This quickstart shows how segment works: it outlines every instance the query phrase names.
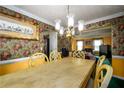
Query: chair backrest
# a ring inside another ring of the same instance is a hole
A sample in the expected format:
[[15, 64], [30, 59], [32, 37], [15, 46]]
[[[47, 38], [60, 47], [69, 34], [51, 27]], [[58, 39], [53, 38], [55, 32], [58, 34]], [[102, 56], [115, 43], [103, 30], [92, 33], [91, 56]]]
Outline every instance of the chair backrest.
[[85, 59], [85, 53], [82, 51], [75, 50], [72, 55], [72, 56], [77, 58], [81, 58]]
[[[96, 68], [96, 72], [97, 74], [97, 69], [101, 66], [102, 66], [103, 63], [106, 57], [107, 56], [104, 55], [100, 56], [97, 62]], [[101, 79], [103, 76], [103, 71], [101, 71]]]
[[97, 62], [97, 67], [100, 67], [103, 63], [106, 58], [106, 57], [107, 56], [103, 55], [101, 56], [100, 56]]
[[48, 58], [50, 58], [50, 62], [55, 62], [62, 59], [61, 56], [61, 54], [57, 51], [55, 50], [50, 53], [50, 57]]
[[[97, 68], [99, 69], [97, 70], [94, 82], [94, 87], [97, 88], [107, 88], [112, 76], [113, 72], [113, 70], [111, 66], [107, 65], [103, 64], [105, 65], [103, 65]], [[101, 76], [101, 72], [104, 72], [104, 76], [102, 78]]]
[[[41, 64], [45, 62], [49, 62], [49, 60], [47, 56], [43, 53], [37, 53], [33, 54], [31, 57], [30, 55], [29, 64], [30, 67]], [[40, 59], [39, 60], [39, 58], [40, 58]]]

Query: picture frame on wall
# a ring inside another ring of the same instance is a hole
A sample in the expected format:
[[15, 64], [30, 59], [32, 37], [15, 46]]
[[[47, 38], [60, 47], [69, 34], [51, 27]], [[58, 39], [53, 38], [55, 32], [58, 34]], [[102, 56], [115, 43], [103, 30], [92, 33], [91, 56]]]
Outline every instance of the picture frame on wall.
[[39, 33], [38, 29], [35, 25], [25, 22], [17, 20], [11, 17], [0, 13], [0, 37], [11, 38], [26, 39], [39, 40]]
[[90, 40], [86, 40], [85, 42], [85, 46], [92, 46], [92, 41]]

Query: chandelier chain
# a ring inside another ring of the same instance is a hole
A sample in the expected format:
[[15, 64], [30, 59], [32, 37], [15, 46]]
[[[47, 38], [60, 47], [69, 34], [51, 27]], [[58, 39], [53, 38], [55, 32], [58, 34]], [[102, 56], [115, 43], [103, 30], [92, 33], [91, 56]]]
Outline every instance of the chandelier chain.
[[70, 13], [69, 9], [69, 5], [67, 6], [68, 14], [69, 16], [69, 11]]

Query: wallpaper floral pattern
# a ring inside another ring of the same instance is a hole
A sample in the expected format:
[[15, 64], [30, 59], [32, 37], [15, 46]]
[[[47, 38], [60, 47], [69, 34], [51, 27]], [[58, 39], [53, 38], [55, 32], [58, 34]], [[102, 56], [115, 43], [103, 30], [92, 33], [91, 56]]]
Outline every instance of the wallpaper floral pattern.
[[70, 52], [71, 50], [71, 38], [67, 38], [66, 36], [58, 36], [58, 51], [61, 51], [62, 48], [65, 48], [69, 50]]
[[[35, 53], [37, 52], [41, 52], [41, 47], [44, 49], [45, 46], [44, 46], [46, 42], [45, 41], [43, 37], [42, 32], [43, 31], [50, 29], [52, 29], [53, 31], [54, 27], [38, 21], [34, 19], [21, 14], [15, 12], [0, 6], [0, 13], [5, 14], [3, 15], [7, 15], [22, 21], [23, 20], [25, 22], [29, 22], [31, 24], [35, 25], [37, 28], [40, 34], [39, 33], [40, 40], [36, 41], [37, 40], [31, 40], [17, 39], [13, 39], [0, 37], [0, 60], [6, 60], [18, 58], [25, 57], [31, 56], [30, 55]], [[44, 51], [44, 50], [42, 51], [43, 53]]]
[[4, 38], [0, 38], [0, 55], [1, 53], [0, 59], [3, 60], [13, 59], [22, 57], [26, 57], [34, 53], [42, 51], [39, 49], [42, 47], [43, 47], [45, 42], [43, 41], [42, 34], [40, 37], [40, 41], [34, 41], [24, 40], [10, 39]]
[[124, 17], [124, 16], [119, 16], [121, 17], [114, 18], [107, 20], [101, 21], [94, 23], [88, 24], [85, 26], [85, 30], [86, 30], [89, 31], [87, 30], [97, 29], [107, 27], [111, 26], [110, 27], [114, 25], [116, 25], [123, 21]]
[[94, 23], [86, 25], [85, 28], [86, 32], [87, 31], [94, 29], [97, 29], [107, 27], [111, 27], [112, 33], [112, 55], [115, 55], [124, 56], [124, 16], [121, 16], [119, 17], [107, 20]]
[[[113, 55], [119, 55], [124, 56], [124, 22], [121, 23], [117, 25], [113, 26], [112, 30], [113, 42], [113, 46], [112, 47], [113, 51]], [[123, 19], [123, 21], [124, 21], [124, 20]]]
[[[113, 44], [112, 47], [112, 51], [113, 55], [119, 55], [124, 56], [124, 16], [122, 16], [115, 18], [111, 19], [98, 22], [86, 25], [84, 30], [87, 31], [92, 31], [94, 29], [98, 29], [106, 27], [111, 27], [112, 33], [113, 33], [112, 37], [113, 41], [112, 39]], [[58, 48], [60, 52], [61, 50], [61, 48], [64, 47], [70, 50], [71, 50], [71, 41], [65, 37], [63, 37], [59, 36], [58, 43]]]
[[[48, 30], [49, 29], [54, 30], [54, 27], [44, 23], [40, 22], [39, 21], [29, 17], [13, 11], [6, 8], [0, 6], [0, 13], [10, 16], [17, 19], [25, 22], [29, 22], [31, 24], [35, 25], [40, 33], [40, 40], [38, 41], [33, 40], [15, 39], [4, 38], [0, 38], [0, 60], [5, 60], [18, 58], [25, 57], [29, 56], [34, 53], [42, 51], [40, 49], [42, 46], [43, 48], [44, 49], [46, 41], [44, 39], [42, 33], [42, 31]], [[112, 27], [112, 34], [113, 42], [112, 49], [113, 55], [120, 55], [124, 56], [124, 16], [122, 16], [120, 17], [111, 19], [94, 23], [86, 25], [85, 28], [85, 30], [89, 30], [102, 28], [110, 26]], [[71, 39], [64, 37], [58, 36], [58, 50], [61, 51], [61, 48], [65, 47], [66, 48], [70, 51], [71, 51]], [[44, 50], [43, 51], [44, 53]]]

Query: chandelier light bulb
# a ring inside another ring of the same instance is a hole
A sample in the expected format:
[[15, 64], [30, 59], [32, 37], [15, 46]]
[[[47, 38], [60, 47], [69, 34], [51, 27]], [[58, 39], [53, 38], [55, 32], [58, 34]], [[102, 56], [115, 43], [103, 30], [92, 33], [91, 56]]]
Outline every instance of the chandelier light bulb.
[[[57, 19], [56, 21], [55, 19], [55, 28], [59, 33], [61, 35], [66, 35], [68, 37], [74, 36], [76, 33], [74, 25], [74, 16], [71, 12], [70, 14], [70, 9], [68, 4], [67, 13], [67, 17], [66, 15], [67, 19], [67, 25], [69, 26], [65, 27], [67, 28], [61, 27], [61, 20]], [[84, 29], [84, 21], [83, 20], [79, 20], [78, 23], [78, 30], [81, 31]], [[76, 25], [76, 27], [77, 27], [77, 26]]]
[[84, 21], [80, 20], [79, 22], [78, 20], [78, 30], [81, 31], [84, 29]]
[[68, 22], [68, 27], [73, 27], [74, 25], [74, 15], [70, 14], [68, 16], [67, 14]]
[[60, 27], [61, 20], [57, 20], [55, 21], [56, 25], [55, 23], [55, 28], [56, 30], [60, 30], [61, 25]]
[[62, 35], [64, 34], [64, 29], [65, 28], [61, 27], [59, 32], [61, 36]]
[[72, 34], [73, 35], [75, 35], [75, 31], [73, 29]]

